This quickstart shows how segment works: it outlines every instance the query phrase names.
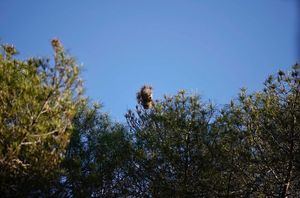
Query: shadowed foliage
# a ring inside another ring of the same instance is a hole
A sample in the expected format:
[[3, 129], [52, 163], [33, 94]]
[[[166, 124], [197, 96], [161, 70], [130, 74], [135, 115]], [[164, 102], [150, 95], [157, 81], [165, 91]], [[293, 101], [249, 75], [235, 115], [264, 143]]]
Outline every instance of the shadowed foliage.
[[130, 164], [132, 152], [132, 147], [129, 136], [123, 125], [115, 124], [111, 122], [107, 114], [101, 113], [97, 106], [91, 107], [83, 106], [78, 112], [74, 120], [74, 129], [63, 165], [65, 172], [64, 177], [65, 195], [71, 195], [77, 197], [108, 197], [125, 196], [130, 194], [131, 181]]

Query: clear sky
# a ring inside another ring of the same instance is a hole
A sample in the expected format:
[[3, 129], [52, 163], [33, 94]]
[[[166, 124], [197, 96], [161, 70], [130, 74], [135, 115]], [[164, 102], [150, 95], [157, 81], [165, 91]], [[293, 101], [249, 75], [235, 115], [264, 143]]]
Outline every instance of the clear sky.
[[218, 104], [224, 104], [237, 95], [241, 87], [247, 87], [251, 91], [261, 89], [264, 78], [280, 69], [287, 69], [299, 60], [297, 53], [299, 42], [297, 38], [298, 9], [297, 0], [88, 0], [84, 1], [74, 0], [53, 0], [49, 1], [17, 0], [0, 0], [0, 37], [3, 43], [13, 43], [21, 53], [20, 58], [32, 56], [52, 56], [50, 42], [51, 38], [58, 37], [64, 45], [77, 60], [84, 65], [83, 79], [85, 80], [86, 93], [92, 100], [101, 101], [104, 105], [104, 110], [110, 113], [115, 120], [124, 121], [123, 116], [128, 108], [134, 108], [136, 103], [135, 96], [138, 89], [144, 84], [151, 84], [154, 88], [154, 98], [159, 99], [165, 94], [173, 94], [182, 89], [199, 93], [205, 100], [209, 99]]

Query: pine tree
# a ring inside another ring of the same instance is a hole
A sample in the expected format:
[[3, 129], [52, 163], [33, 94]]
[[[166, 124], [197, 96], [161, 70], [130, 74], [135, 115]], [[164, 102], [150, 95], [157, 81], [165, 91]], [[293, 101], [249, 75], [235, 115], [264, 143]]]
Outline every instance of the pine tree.
[[54, 50], [54, 62], [49, 59], [31, 58], [24, 60], [20, 60], [16, 58], [17, 51], [12, 45], [2, 45], [2, 52], [0, 55], [0, 191], [2, 196], [32, 196], [52, 193], [51, 186], [56, 179], [59, 171], [59, 165], [65, 154], [65, 148], [69, 140], [69, 136], [72, 126], [72, 120], [76, 111], [77, 106], [82, 102], [82, 83], [79, 77], [79, 68], [73, 58], [66, 54], [62, 46], [59, 41], [55, 39], [51, 42]]

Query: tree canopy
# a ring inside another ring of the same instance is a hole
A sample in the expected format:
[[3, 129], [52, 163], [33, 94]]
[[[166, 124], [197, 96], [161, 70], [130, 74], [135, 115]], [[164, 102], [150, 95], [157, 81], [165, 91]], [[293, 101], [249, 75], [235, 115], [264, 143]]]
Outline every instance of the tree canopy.
[[0, 56], [0, 154], [0, 172], [1, 194], [23, 194], [39, 193], [42, 188], [47, 187], [51, 185], [51, 181], [55, 178], [59, 171], [59, 165], [64, 156], [65, 148], [69, 142], [69, 138], [72, 127], [72, 119], [76, 111], [77, 107], [82, 100], [82, 90], [81, 81], [78, 76], [79, 74], [79, 68], [72, 57], [67, 55], [58, 40], [53, 40], [52, 44], [54, 51], [54, 60], [52, 65], [50, 59], [31, 58], [27, 60], [19, 60], [15, 58], [17, 51], [12, 45], [2, 45], [2, 53]]
[[2, 45], [2, 52], [0, 56], [0, 194], [5, 197], [17, 196], [28, 197], [171, 197], [300, 197], [300, 67], [297, 63], [288, 71], [280, 71], [266, 79], [263, 90], [249, 93], [244, 89], [228, 104], [220, 106], [204, 100], [196, 94], [191, 94], [183, 90], [174, 95], [166, 96], [155, 101], [152, 97], [152, 86], [143, 86], [149, 89], [147, 97], [139, 94], [136, 108], [129, 110], [125, 115], [127, 123], [117, 123], [111, 120], [108, 114], [102, 112], [100, 107], [87, 99], [83, 94], [83, 87], [80, 78], [80, 68], [71, 56], [67, 54], [58, 40], [54, 39], [51, 43], [54, 51], [54, 59], [30, 58], [26, 60], [16, 59], [17, 50], [11, 45]]

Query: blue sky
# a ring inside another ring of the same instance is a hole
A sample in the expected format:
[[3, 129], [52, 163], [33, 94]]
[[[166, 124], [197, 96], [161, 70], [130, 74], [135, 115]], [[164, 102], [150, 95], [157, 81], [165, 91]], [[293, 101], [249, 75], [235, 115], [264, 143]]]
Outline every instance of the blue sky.
[[2, 42], [14, 44], [21, 53], [20, 58], [35, 56], [52, 56], [50, 42], [51, 38], [58, 37], [79, 63], [84, 65], [83, 79], [85, 80], [86, 93], [92, 100], [103, 102], [104, 110], [110, 113], [115, 120], [124, 121], [123, 116], [127, 109], [134, 108], [136, 103], [135, 96], [138, 89], [144, 84], [151, 84], [154, 88], [154, 98], [159, 99], [165, 94], [173, 94], [182, 89], [199, 93], [206, 100], [210, 99], [216, 104], [224, 104], [237, 95], [241, 87], [246, 87], [251, 91], [261, 89], [264, 78], [280, 69], [287, 69], [299, 60], [297, 53], [299, 42], [297, 38], [298, 9], [297, 0], [166, 0], [89, 0], [85, 1], [67, 0], [36, 1], [30, 0], [0, 0], [0, 37]]

